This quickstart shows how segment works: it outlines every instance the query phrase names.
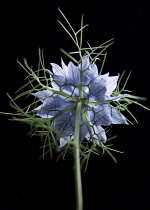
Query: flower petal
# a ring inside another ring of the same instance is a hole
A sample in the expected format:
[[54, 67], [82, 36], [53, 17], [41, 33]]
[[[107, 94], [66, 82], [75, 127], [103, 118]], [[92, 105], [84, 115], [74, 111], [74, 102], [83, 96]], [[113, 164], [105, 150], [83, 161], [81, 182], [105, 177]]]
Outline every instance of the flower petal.
[[61, 148], [65, 146], [68, 142], [66, 139], [62, 138], [60, 138], [60, 144], [58, 148]]
[[62, 68], [58, 65], [54, 63], [51, 63], [52, 69], [53, 72], [49, 71], [48, 71], [50, 75], [50, 76], [52, 79], [51, 85], [55, 88], [58, 89], [60, 89], [60, 86], [62, 86], [66, 83], [67, 83], [68, 68], [64, 63], [62, 59], [61, 60]]
[[109, 76], [106, 81], [106, 95], [109, 96], [110, 96], [115, 89], [116, 89], [117, 83], [119, 76]]
[[97, 78], [98, 74], [98, 69], [95, 63], [92, 63], [91, 67], [90, 65], [90, 68]]
[[71, 136], [68, 136], [64, 138], [60, 138], [60, 144], [58, 148], [64, 147], [68, 142], [68, 141], [72, 141], [74, 139], [74, 135], [69, 135]]
[[89, 109], [87, 112], [87, 116], [90, 123], [95, 124], [98, 126], [100, 125], [103, 126], [108, 126], [112, 124], [128, 124], [124, 116], [120, 113], [114, 108], [107, 104], [102, 104], [104, 105], [100, 105], [92, 107], [90, 111]]
[[36, 115], [41, 117], [42, 118], [51, 118], [55, 116], [58, 112], [72, 105], [73, 105], [74, 102], [71, 100], [67, 98], [66, 98], [63, 96], [56, 94], [54, 94], [54, 95], [50, 97], [45, 99], [44, 101], [43, 99], [43, 104], [42, 104], [38, 107], [35, 109], [33, 110], [37, 111]]
[[118, 111], [118, 110], [112, 107], [107, 104], [106, 105], [108, 110], [111, 117], [112, 124], [128, 124], [124, 116], [119, 112]]
[[[68, 145], [68, 141], [70, 141], [74, 140], [74, 135], [69, 135], [71, 136], [65, 136], [65, 138], [60, 138], [60, 144], [58, 148], [64, 147], [67, 143]], [[88, 131], [86, 126], [84, 124], [81, 128], [80, 126], [80, 132], [79, 141], [82, 142], [86, 135], [87, 135]]]
[[52, 74], [61, 76], [65, 77], [65, 71], [63, 71], [63, 69], [58, 65], [54, 63], [50, 63], [52, 67], [53, 73]]
[[44, 90], [34, 93], [32, 93], [30, 94], [36, 96], [39, 100], [44, 101], [44, 100], [49, 99], [49, 97], [54, 93], [52, 91], [48, 90]]
[[66, 112], [65, 112], [59, 115], [54, 121], [54, 129], [60, 132], [60, 134], [66, 137], [74, 133], [75, 125], [75, 117], [76, 117], [74, 113], [72, 114], [73, 113], [68, 111]]
[[66, 65], [65, 64], [62, 58], [61, 59], [61, 64], [63, 71], [64, 71], [66, 76], [68, 75], [68, 66]]
[[100, 125], [96, 125], [94, 124], [91, 128], [91, 135], [88, 133], [85, 138], [88, 140], [98, 144], [98, 141], [101, 141], [106, 142], [107, 138], [105, 132], [105, 131]]
[[69, 84], [67, 85], [78, 86], [80, 81], [79, 82], [80, 75], [78, 67], [76, 66], [71, 62], [69, 62], [68, 67], [68, 71], [66, 77], [66, 82]]
[[[80, 142], [82, 142], [87, 134], [88, 132], [87, 126], [85, 125], [81, 125], [80, 127], [80, 131], [79, 138]], [[81, 121], [80, 124], [83, 124]]]
[[[112, 124], [112, 120], [110, 114], [110, 113], [106, 104], [101, 104], [103, 105], [100, 105], [92, 107], [91, 111], [88, 111], [90, 116], [90, 121], [92, 124], [96, 124], [97, 126], [101, 125], [106, 126], [108, 126]], [[89, 117], [88, 118], [89, 120]]]
[[79, 66], [80, 71], [82, 67], [82, 85], [89, 85], [93, 79], [95, 79], [98, 75], [98, 73], [97, 66], [93, 63], [91, 66], [89, 60], [89, 56], [85, 56], [82, 60], [80, 65]]
[[[82, 73], [82, 85], [89, 85], [89, 83], [98, 76], [98, 71], [97, 67], [94, 62], [90, 67], [89, 56], [85, 56], [81, 61], [82, 65], [80, 63], [79, 66], [75, 66], [72, 62], [69, 62], [68, 66], [66, 66], [62, 59], [61, 62], [62, 68], [56, 64], [55, 63], [51, 63], [53, 72], [49, 71], [48, 71], [52, 80], [51, 83], [52, 86], [57, 90], [63, 89], [64, 92], [68, 93], [68, 91], [72, 92], [76, 86], [79, 86], [80, 82], [80, 70], [82, 66], [83, 75]], [[77, 97], [77, 94], [76, 95]]]
[[[60, 148], [64, 146], [69, 142], [67, 141], [70, 141], [74, 140], [74, 135], [69, 135], [71, 136], [65, 136], [64, 138], [60, 138], [60, 143], [59, 148]], [[84, 125], [80, 127], [80, 131], [79, 140], [81, 143], [83, 141], [88, 132], [87, 127]]]
[[90, 101], [93, 102], [97, 102], [101, 104], [102, 103], [105, 101], [106, 91], [107, 91], [106, 88], [106, 83], [108, 76], [108, 74], [106, 74], [98, 77], [90, 83], [89, 88], [89, 93]]
[[112, 101], [117, 101], [122, 98], [127, 97], [129, 97], [129, 94], [119, 94], [121, 95], [113, 96], [106, 96], [106, 101], [109, 101], [107, 100]]
[[86, 57], [83, 57], [80, 64], [79, 65], [79, 69], [83, 71], [84, 70], [89, 69], [90, 64], [89, 60], [89, 56], [84, 56]]
[[[55, 129], [60, 132], [60, 134], [64, 136], [64, 137], [68, 139], [68, 136], [72, 135], [73, 136], [75, 130], [75, 126], [76, 114], [75, 116], [76, 111], [75, 108], [74, 110], [65, 112], [58, 116], [54, 121], [54, 129]], [[79, 141], [82, 142], [88, 132], [87, 126], [83, 124], [82, 116], [80, 119], [80, 128]]]

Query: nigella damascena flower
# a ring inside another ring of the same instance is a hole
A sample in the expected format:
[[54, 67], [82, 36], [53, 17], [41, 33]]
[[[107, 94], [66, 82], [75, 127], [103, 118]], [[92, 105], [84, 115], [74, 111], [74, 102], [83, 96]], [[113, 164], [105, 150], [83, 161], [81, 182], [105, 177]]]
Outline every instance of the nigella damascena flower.
[[74, 140], [74, 135], [76, 114], [76, 106], [78, 101], [82, 101], [82, 109], [80, 119], [80, 143], [85, 138], [98, 144], [100, 140], [101, 141], [106, 142], [107, 137], [106, 136], [104, 128], [101, 126], [108, 126], [112, 124], [128, 124], [124, 116], [115, 108], [109, 103], [112, 101], [116, 101], [121, 98], [126, 96], [126, 94], [121, 94], [117, 96], [111, 96], [113, 92], [116, 88], [119, 76], [109, 76], [109, 73], [99, 76], [97, 67], [95, 63], [90, 64], [89, 56], [85, 56], [82, 60], [80, 64], [76, 66], [70, 61], [67, 67], [61, 60], [62, 68], [56, 64], [52, 63], [52, 71], [48, 71], [50, 75], [52, 88], [49, 90], [43, 90], [32, 94], [41, 100], [42, 104], [35, 109], [36, 115], [42, 118], [53, 118], [53, 129], [60, 132], [61, 135], [60, 140], [60, 147], [66, 145], [69, 140]]

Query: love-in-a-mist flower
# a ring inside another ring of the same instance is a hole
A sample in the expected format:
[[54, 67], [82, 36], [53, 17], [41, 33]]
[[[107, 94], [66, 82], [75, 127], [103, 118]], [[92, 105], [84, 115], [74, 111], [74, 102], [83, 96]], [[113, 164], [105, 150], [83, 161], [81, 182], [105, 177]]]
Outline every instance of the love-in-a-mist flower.
[[81, 101], [82, 105], [81, 113], [80, 118], [80, 132], [79, 139], [81, 143], [85, 138], [89, 141], [94, 141], [97, 145], [101, 141], [106, 142], [107, 136], [106, 138], [105, 129], [101, 126], [108, 126], [112, 124], [128, 124], [124, 116], [115, 108], [109, 103], [112, 101], [116, 101], [121, 98], [126, 96], [126, 94], [121, 94], [117, 96], [112, 96], [113, 91], [116, 89], [117, 83], [119, 76], [109, 76], [109, 73], [99, 76], [97, 67], [95, 63], [90, 64], [89, 56], [82, 57], [83, 58], [78, 66], [76, 66], [70, 61], [67, 67], [62, 60], [61, 63], [62, 67], [58, 66], [57, 64], [51, 63], [52, 67], [52, 71], [48, 71], [50, 75], [52, 88], [34, 93], [32, 94], [39, 99], [43, 103], [35, 109], [36, 115], [42, 118], [53, 118], [53, 129], [60, 133], [60, 147], [65, 146], [69, 141], [74, 139], [75, 122], [76, 116], [76, 107], [78, 102]]

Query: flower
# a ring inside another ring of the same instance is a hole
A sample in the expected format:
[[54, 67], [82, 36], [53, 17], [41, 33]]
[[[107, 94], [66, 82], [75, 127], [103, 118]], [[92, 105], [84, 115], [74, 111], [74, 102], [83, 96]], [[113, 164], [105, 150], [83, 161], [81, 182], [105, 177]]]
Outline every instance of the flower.
[[50, 75], [52, 88], [34, 93], [32, 94], [39, 99], [43, 103], [35, 109], [36, 115], [42, 118], [53, 118], [53, 127], [55, 130], [60, 132], [61, 136], [59, 136], [60, 140], [60, 147], [65, 146], [69, 140], [73, 140], [74, 138], [75, 123], [76, 115], [75, 116], [77, 103], [79, 101], [83, 102], [82, 103], [82, 109], [80, 119], [80, 132], [79, 139], [81, 143], [85, 137], [89, 141], [94, 141], [97, 145], [101, 141], [106, 142], [107, 139], [104, 128], [101, 126], [108, 126], [112, 124], [128, 124], [124, 116], [115, 108], [109, 103], [112, 101], [117, 101], [121, 98], [127, 96], [127, 94], [121, 94], [117, 96], [112, 96], [112, 94], [116, 88], [119, 76], [109, 76], [109, 73], [99, 76], [97, 67], [95, 63], [90, 64], [89, 55], [82, 58], [80, 65], [76, 66], [70, 61], [67, 67], [62, 59], [61, 62], [62, 67], [56, 64], [51, 63], [52, 67], [52, 71], [47, 70]]

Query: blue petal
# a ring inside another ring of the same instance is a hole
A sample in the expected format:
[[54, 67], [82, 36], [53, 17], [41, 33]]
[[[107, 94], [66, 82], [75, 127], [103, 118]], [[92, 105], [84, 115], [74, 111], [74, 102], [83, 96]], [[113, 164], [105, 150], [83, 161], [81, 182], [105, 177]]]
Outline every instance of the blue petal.
[[78, 87], [80, 83], [80, 71], [81, 65], [82, 67], [82, 72], [83, 70], [82, 77], [82, 85], [89, 85], [93, 79], [94, 80], [98, 75], [98, 71], [97, 67], [94, 62], [91, 66], [89, 60], [89, 56], [85, 56], [82, 60], [82, 65], [80, 63], [79, 66], [75, 66], [72, 62], [69, 62], [68, 66], [66, 66], [62, 59], [61, 62], [62, 68], [56, 64], [52, 63], [51, 62], [53, 72], [49, 71], [48, 71], [50, 75], [51, 79], [51, 83], [52, 87], [56, 90], [61, 90], [66, 93], [69, 94], [73, 93], [75, 97], [76, 96], [79, 96], [79, 92], [76, 89], [77, 85]]
[[56, 79], [55, 75], [52, 81], [51, 84], [54, 90], [59, 91], [61, 91], [73, 97], [78, 97], [79, 95], [79, 88], [71, 85], [68, 83], [63, 82], [60, 80], [55, 79], [57, 80], [54, 79], [55, 77]]
[[66, 112], [65, 112], [58, 116], [54, 121], [54, 129], [60, 132], [60, 134], [66, 137], [67, 136], [69, 136], [74, 133], [75, 125], [75, 119], [76, 117], [74, 113], [72, 115], [72, 113], [68, 111]]
[[119, 76], [111, 76], [107, 78], [106, 83], [106, 95], [109, 96], [113, 93], [114, 90], [116, 89], [117, 83]]
[[91, 67], [90, 65], [90, 68], [97, 78], [98, 74], [98, 69], [95, 63], [92, 63]]
[[89, 56], [85, 56], [82, 60], [81, 63], [83, 63], [79, 65], [79, 69], [82, 70], [82, 85], [88, 85], [92, 82], [91, 81], [97, 77], [98, 77], [98, 71], [97, 66], [93, 63], [91, 66], [89, 60]]
[[83, 71], [84, 70], [89, 69], [90, 64], [89, 60], [89, 56], [84, 56], [86, 57], [82, 57], [84, 58], [82, 59], [80, 64], [79, 65], [79, 69]]
[[79, 68], [76, 66], [71, 62], [69, 62], [68, 67], [68, 78], [67, 79], [69, 84], [70, 82], [70, 85], [77, 86], [80, 84], [80, 75]]
[[[68, 145], [68, 141], [73, 141], [74, 140], [74, 136], [73, 133], [74, 133], [72, 130], [72, 135], [68, 136], [63, 137], [65, 138], [60, 138], [60, 144], [58, 148], [64, 147], [67, 143]], [[80, 127], [79, 141], [82, 142], [87, 134], [88, 132], [87, 127], [84, 125]], [[62, 135], [62, 132], [61, 133]]]
[[108, 110], [111, 117], [112, 124], [128, 124], [124, 116], [114, 108], [110, 106], [107, 104], [106, 105]]
[[89, 112], [88, 119], [90, 119], [90, 121], [92, 124], [96, 124], [97, 126], [99, 125], [108, 126], [112, 124], [112, 121], [109, 110], [108, 109], [106, 104], [102, 104], [102, 105], [95, 106], [90, 109], [92, 110], [87, 112]]
[[84, 86], [83, 88], [82, 86], [83, 96], [84, 100], [89, 100], [90, 96], [90, 91], [88, 86]]
[[44, 100], [49, 99], [49, 97], [54, 93], [52, 91], [48, 90], [44, 90], [34, 93], [32, 93], [30, 94], [36, 96], [39, 100], [44, 101]]
[[90, 94], [89, 92], [90, 100], [90, 101], [101, 103], [105, 101], [106, 93], [107, 89], [106, 91], [106, 81], [108, 76], [107, 75], [106, 73], [105, 75], [97, 77], [97, 78], [90, 83], [89, 88]]
[[64, 86], [67, 82], [66, 77], [65, 77], [61, 75], [54, 75], [52, 76], [52, 80], [51, 84], [52, 86], [57, 88], [58, 86], [60, 89], [60, 86]]
[[68, 141], [72, 141], [74, 139], [74, 135], [69, 135], [71, 136], [67, 136], [64, 138], [60, 138], [60, 144], [58, 148], [64, 147], [68, 142]]
[[[106, 136], [105, 131], [101, 126], [102, 124], [100, 123], [107, 124], [107, 126], [110, 122], [109, 123], [110, 118], [108, 116], [108, 121], [100, 116], [98, 115], [100, 114], [95, 113], [94, 110], [97, 106], [95, 107], [89, 106], [91, 105], [86, 105], [85, 108], [85, 110], [89, 126], [90, 132], [90, 133], [88, 132], [85, 138], [90, 141], [92, 141], [97, 144], [98, 144], [99, 139], [100, 140], [104, 142], [106, 142], [107, 137]], [[98, 107], [100, 108], [97, 108], [97, 110], [101, 109], [102, 109], [102, 107]], [[102, 114], [103, 116], [103, 113]]]
[[86, 111], [87, 117], [89, 122], [98, 126], [100, 125], [103, 126], [108, 126], [112, 124], [128, 124], [124, 116], [120, 113], [114, 108], [110, 106], [107, 104], [102, 104], [104, 105], [100, 105], [92, 107], [91, 110], [89, 108], [87, 112]]
[[74, 102], [73, 101], [68, 99], [63, 96], [56, 94], [54, 94], [54, 95], [50, 97], [45, 99], [44, 101], [43, 99], [43, 104], [36, 108], [35, 111], [37, 111], [36, 115], [41, 117], [42, 118], [51, 118], [55, 116], [59, 111], [64, 109], [72, 105], [73, 105]]
[[62, 148], [63, 147], [67, 144], [69, 140], [63, 139], [65, 138], [60, 138], [60, 144], [58, 148]]
[[[87, 126], [85, 125], [81, 125], [80, 127], [80, 131], [79, 138], [80, 142], [82, 142], [87, 134], [88, 132]], [[82, 122], [79, 123], [84, 124]]]
[[117, 101], [122, 98], [127, 97], [129, 97], [129, 94], [121, 94], [117, 96], [106, 96], [106, 100], [113, 101]]
[[57, 75], [64, 77], [65, 77], [65, 71], [63, 71], [63, 69], [58, 65], [54, 63], [51, 63], [52, 68], [53, 72], [52, 74]]
[[64, 64], [63, 60], [61, 60], [62, 68], [58, 65], [54, 63], [51, 63], [52, 69], [53, 72], [49, 71], [48, 71], [52, 80], [51, 84], [54, 88], [59, 89], [60, 87], [61, 86], [68, 82], [67, 80], [68, 74], [68, 67]]
[[98, 141], [103, 141], [105, 143], [107, 139], [105, 132], [105, 130], [99, 125], [93, 125], [91, 128], [91, 135], [88, 133], [85, 138], [88, 140], [98, 144]]
[[[51, 64], [53, 65], [53, 71], [52, 73], [51, 71], [47, 70], [50, 75], [51, 80], [51, 84], [54, 90], [58, 91], [62, 91], [66, 93], [71, 96], [76, 97], [80, 96], [79, 95], [78, 87], [74, 87], [78, 85], [79, 85], [79, 78], [78, 79], [77, 81], [76, 77], [79, 77], [78, 73], [77, 72], [78, 70], [76, 66], [75, 66], [71, 61], [67, 67], [61, 58], [62, 69], [56, 63], [56, 67], [55, 64]], [[53, 72], [58, 73], [55, 75]], [[77, 82], [78, 84], [76, 84]]]
[[[64, 136], [64, 137], [68, 139], [68, 136], [72, 135], [73, 136], [75, 129], [75, 121], [76, 119], [75, 110], [70, 111], [72, 112], [69, 111], [62, 114], [57, 117], [54, 121], [54, 129], [60, 132], [60, 134]], [[79, 141], [82, 142], [88, 132], [87, 126], [83, 124], [82, 116], [81, 118], [80, 121], [80, 128]]]
[[67, 64], [66, 66], [62, 58], [61, 59], [61, 64], [62, 68], [65, 73], [66, 77], [67, 77], [69, 73], [68, 68]]
[[51, 72], [49, 72], [51, 76], [52, 79], [51, 84], [56, 90], [62, 91], [66, 93], [74, 96], [78, 96], [79, 94], [78, 90], [77, 90], [76, 86], [79, 86], [80, 80], [80, 75], [78, 67], [76, 66], [71, 62], [70, 61], [67, 67], [65, 64], [61, 59], [62, 68], [60, 67], [56, 64], [52, 64], [53, 69], [53, 73]]

